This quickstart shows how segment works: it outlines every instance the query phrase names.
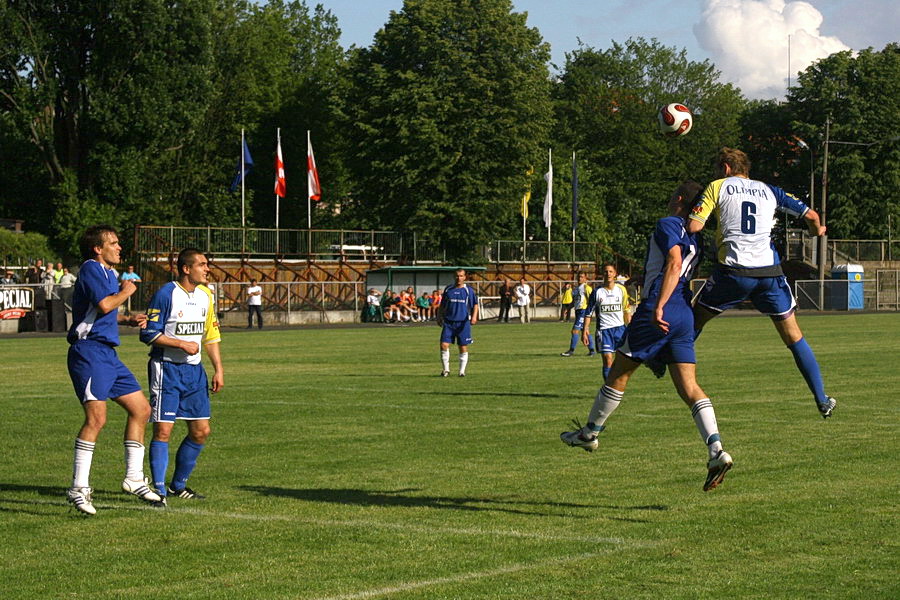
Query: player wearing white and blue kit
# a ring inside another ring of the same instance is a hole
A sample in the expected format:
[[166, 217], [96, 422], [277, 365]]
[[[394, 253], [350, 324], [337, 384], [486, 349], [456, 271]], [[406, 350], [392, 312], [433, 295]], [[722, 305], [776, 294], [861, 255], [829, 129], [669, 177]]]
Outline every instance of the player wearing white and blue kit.
[[685, 220], [700, 189], [696, 182], [684, 182], [669, 200], [669, 216], [659, 220], [649, 242], [642, 301], [637, 308], [615, 357], [611, 370], [597, 395], [584, 428], [575, 420], [576, 429], [561, 433], [560, 438], [567, 445], [593, 451], [598, 447], [598, 434], [604, 430], [606, 421], [622, 400], [629, 379], [642, 362], [655, 357], [668, 364], [673, 383], [680, 397], [691, 409], [692, 417], [709, 454], [707, 477], [703, 487], [705, 491], [718, 487], [733, 464], [730, 455], [723, 450], [712, 403], [696, 382], [693, 324], [689, 283], [700, 254], [696, 238], [685, 230]]
[[471, 330], [471, 326], [477, 324], [479, 308], [477, 296], [473, 289], [466, 285], [466, 271], [458, 268], [455, 273], [456, 284], [445, 288], [438, 312], [438, 321], [442, 328], [440, 343], [440, 354], [442, 366], [441, 377], [449, 377], [449, 346], [455, 342], [459, 348], [459, 376], [464, 378], [468, 360], [468, 347], [473, 341]]
[[153, 504], [160, 503], [160, 497], [149, 488], [143, 472], [144, 448], [144, 433], [150, 410], [147, 400], [133, 375], [117, 356], [115, 349], [119, 344], [118, 323], [139, 325], [145, 321], [145, 315], [127, 318], [119, 314], [119, 309], [137, 289], [129, 279], [119, 283], [112, 267], [120, 262], [121, 249], [116, 230], [106, 224], [87, 228], [80, 241], [83, 262], [72, 295], [73, 323], [66, 339], [70, 345], [67, 362], [70, 378], [85, 415], [84, 423], [75, 441], [72, 485], [67, 491], [67, 500], [83, 513], [90, 515], [96, 514], [89, 479], [95, 444], [106, 421], [107, 411], [106, 399], [111, 398], [125, 409], [128, 414], [124, 437], [126, 472], [122, 485], [123, 490]]
[[822, 417], [828, 419], [836, 405], [836, 400], [826, 394], [819, 366], [812, 350], [804, 338], [795, 315], [796, 303], [786, 278], [781, 270], [780, 259], [771, 239], [776, 210], [804, 219], [812, 236], [823, 236], [826, 231], [816, 212], [780, 188], [749, 178], [750, 160], [743, 151], [723, 147], [719, 152], [716, 170], [717, 179], [708, 185], [703, 194], [702, 202], [693, 211], [688, 222], [688, 230], [696, 234], [703, 228], [709, 216], [716, 213], [718, 222], [716, 236], [718, 263], [699, 296], [694, 308], [696, 336], [709, 320], [749, 298], [758, 311], [769, 316], [783, 341], [789, 349], [811, 392]]
[[[187, 487], [187, 482], [210, 434], [210, 410], [209, 385], [201, 357], [201, 344], [205, 347], [214, 368], [211, 390], [216, 393], [223, 388], [224, 382], [219, 346], [221, 338], [212, 294], [208, 287], [209, 264], [202, 252], [191, 247], [180, 251], [177, 262], [178, 279], [163, 286], [155, 293], [148, 308], [148, 322], [140, 337], [143, 342], [152, 346], [148, 368], [154, 429], [150, 450], [150, 463], [154, 486], [161, 496], [174, 496], [190, 499], [204, 499], [202, 495]], [[175, 420], [185, 420], [189, 432], [177, 450], [174, 473], [167, 488], [166, 479], [169, 457], [169, 441]]]
[[587, 344], [590, 337], [590, 326], [593, 315], [597, 315], [596, 348], [601, 353], [604, 365], [603, 370], [604, 381], [608, 375], [613, 363], [616, 350], [624, 337], [625, 327], [630, 322], [629, 303], [629, 297], [626, 288], [615, 280], [618, 274], [615, 266], [609, 263], [602, 266], [603, 281], [602, 285], [597, 287], [590, 296], [586, 311], [583, 336]]
[[[582, 337], [582, 332], [585, 331], [585, 317], [589, 314], [588, 307], [589, 298], [592, 292], [592, 288], [587, 282], [587, 277], [586, 273], [582, 272], [578, 274], [578, 281], [577, 286], [573, 288], [572, 292], [574, 312], [575, 316], [571, 333], [570, 346], [568, 350], [561, 353], [561, 356], [569, 357], [573, 355], [578, 344]], [[590, 336], [584, 339], [584, 343], [588, 346], [589, 356], [593, 356], [595, 352], [593, 340]]]

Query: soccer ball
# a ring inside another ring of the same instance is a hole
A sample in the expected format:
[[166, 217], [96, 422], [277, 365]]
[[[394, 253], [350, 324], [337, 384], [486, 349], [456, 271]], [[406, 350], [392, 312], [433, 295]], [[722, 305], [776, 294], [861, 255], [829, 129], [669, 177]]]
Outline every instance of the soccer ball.
[[675, 137], [685, 135], [691, 130], [692, 124], [692, 115], [690, 109], [679, 103], [671, 103], [659, 109], [658, 116], [659, 126], [662, 133], [670, 137]]

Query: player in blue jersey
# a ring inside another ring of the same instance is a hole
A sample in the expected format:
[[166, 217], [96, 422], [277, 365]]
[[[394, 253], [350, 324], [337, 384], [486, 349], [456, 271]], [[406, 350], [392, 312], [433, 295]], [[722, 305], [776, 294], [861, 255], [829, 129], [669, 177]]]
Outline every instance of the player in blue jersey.
[[127, 411], [127, 418], [124, 438], [126, 471], [122, 489], [152, 504], [160, 504], [160, 497], [149, 488], [143, 472], [145, 426], [150, 414], [150, 407], [135, 377], [117, 356], [115, 349], [119, 344], [118, 323], [140, 325], [145, 322], [145, 315], [129, 318], [120, 315], [119, 309], [136, 290], [134, 282], [126, 280], [119, 283], [112, 267], [119, 263], [121, 250], [116, 230], [107, 224], [87, 228], [80, 241], [83, 262], [72, 295], [73, 323], [66, 339], [70, 345], [67, 362], [70, 378], [86, 417], [75, 441], [72, 487], [67, 490], [67, 500], [83, 513], [90, 515], [96, 514], [89, 479], [94, 449], [107, 417], [107, 399], [111, 398]]
[[[571, 332], [570, 345], [569, 349], [561, 354], [561, 356], [569, 357], [573, 355], [578, 344], [582, 337], [582, 332], [585, 331], [585, 318], [588, 314], [588, 302], [592, 292], [592, 288], [587, 282], [587, 277], [586, 273], [582, 272], [578, 274], [578, 282], [577, 286], [573, 288], [572, 293], [574, 312], [574, 320]], [[585, 340], [585, 345], [588, 345], [589, 356], [595, 355], [593, 340], [589, 335]]]
[[441, 377], [449, 377], [449, 346], [455, 342], [459, 348], [459, 376], [464, 378], [468, 360], [468, 347], [473, 341], [471, 331], [471, 326], [477, 323], [479, 310], [478, 299], [474, 290], [465, 283], [467, 275], [465, 269], [457, 269], [455, 273], [455, 285], [447, 286], [444, 291], [438, 311], [438, 322], [442, 327], [440, 342], [440, 353], [442, 366]]
[[626, 330], [625, 337], [618, 349], [610, 372], [597, 395], [584, 428], [575, 420], [576, 429], [561, 433], [560, 438], [567, 445], [593, 451], [598, 447], [598, 434], [605, 429], [605, 422], [622, 401], [629, 378], [644, 361], [655, 356], [668, 364], [672, 380], [679, 395], [690, 408], [696, 426], [709, 454], [707, 477], [703, 487], [705, 491], [718, 487], [733, 464], [732, 457], [723, 450], [712, 403], [696, 381], [693, 322], [689, 283], [700, 254], [696, 238], [687, 232], [685, 220], [701, 187], [694, 182], [684, 182], [669, 200], [669, 216], [659, 220], [648, 244], [643, 298]]
[[615, 352], [624, 337], [626, 325], [630, 322], [629, 303], [629, 297], [626, 288], [617, 281], [618, 272], [614, 265], [609, 263], [602, 266], [603, 283], [591, 293], [585, 313], [583, 338], [586, 345], [591, 339], [590, 326], [592, 318], [596, 313], [597, 320], [596, 347], [602, 356], [604, 381], [608, 375], [614, 360]]
[[[150, 463], [154, 486], [160, 495], [199, 500], [205, 497], [188, 487], [187, 483], [210, 433], [210, 406], [209, 389], [217, 393], [224, 387], [224, 376], [219, 347], [221, 338], [212, 295], [208, 287], [209, 261], [199, 249], [187, 248], [179, 253], [177, 261], [178, 280], [163, 285], [154, 295], [148, 308], [148, 323], [139, 336], [143, 342], [152, 346], [148, 368], [150, 382], [153, 431], [153, 438], [150, 448]], [[188, 433], [181, 443], [176, 454], [174, 471], [168, 487], [165, 482], [169, 459], [169, 442], [176, 419], [187, 422]], [[201, 360], [201, 344], [205, 347], [214, 369], [211, 387]]]
[[749, 298], [758, 311], [769, 316], [784, 343], [792, 353], [796, 364], [812, 393], [819, 412], [824, 419], [831, 416], [837, 401], [825, 393], [823, 381], [818, 363], [800, 328], [795, 315], [796, 302], [781, 268], [780, 259], [770, 238], [776, 211], [804, 219], [811, 234], [815, 236], [824, 235], [826, 230], [815, 211], [781, 189], [749, 178], [750, 160], [743, 151], [722, 147], [717, 158], [716, 179], [705, 188], [702, 202], [694, 209], [688, 221], [688, 230], [695, 234], [703, 228], [709, 216], [715, 212], [718, 218], [717, 236], [718, 263], [697, 299], [694, 311], [697, 336], [709, 320]]

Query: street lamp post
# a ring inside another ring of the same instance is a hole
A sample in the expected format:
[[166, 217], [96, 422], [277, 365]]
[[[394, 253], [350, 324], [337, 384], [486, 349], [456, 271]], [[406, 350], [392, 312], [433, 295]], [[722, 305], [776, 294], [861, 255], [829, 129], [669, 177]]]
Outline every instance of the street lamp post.
[[[811, 209], [814, 209], [815, 187], [815, 156], [811, 146], [802, 139], [797, 136], [793, 136], [800, 148], [808, 150], [810, 154], [810, 178], [808, 194], [809, 205]], [[801, 258], [804, 256], [801, 250]], [[786, 238], [786, 247], [788, 242]]]

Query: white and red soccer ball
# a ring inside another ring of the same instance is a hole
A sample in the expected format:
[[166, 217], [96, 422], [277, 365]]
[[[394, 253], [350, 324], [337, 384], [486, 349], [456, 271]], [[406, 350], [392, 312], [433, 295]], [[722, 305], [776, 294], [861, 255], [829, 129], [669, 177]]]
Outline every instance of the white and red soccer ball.
[[678, 103], [671, 103], [662, 107], [658, 113], [658, 118], [660, 131], [667, 136], [672, 137], [676, 137], [685, 135], [691, 130], [693, 119], [691, 111], [685, 105]]

